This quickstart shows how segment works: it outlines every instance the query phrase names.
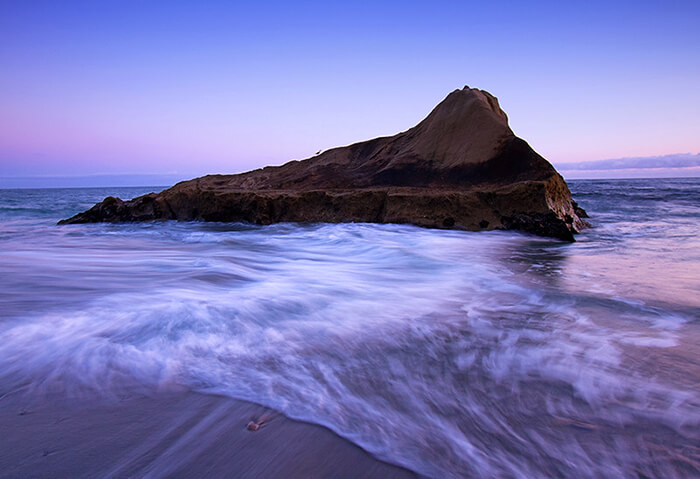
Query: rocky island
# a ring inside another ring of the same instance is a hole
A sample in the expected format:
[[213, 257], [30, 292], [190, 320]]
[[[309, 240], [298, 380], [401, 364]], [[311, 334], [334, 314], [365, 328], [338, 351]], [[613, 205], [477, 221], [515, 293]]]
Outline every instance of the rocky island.
[[58, 223], [119, 222], [162, 220], [243, 221], [259, 224], [282, 222], [348, 222], [407, 223], [424, 227], [469, 230], [515, 229], [569, 241], [585, 226], [586, 213], [572, 200], [568, 186], [551, 164], [513, 133], [497, 99], [486, 91], [466, 87], [451, 93], [419, 124], [405, 132], [328, 150], [311, 158], [233, 175], [210, 175], [180, 183], [159, 193], [151, 193], [126, 201], [110, 196], [87, 211]]

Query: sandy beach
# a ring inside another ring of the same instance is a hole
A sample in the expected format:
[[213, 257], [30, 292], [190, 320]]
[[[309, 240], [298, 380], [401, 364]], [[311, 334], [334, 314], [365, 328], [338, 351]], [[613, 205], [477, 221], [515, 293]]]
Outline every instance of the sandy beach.
[[[381, 462], [360, 448], [325, 428], [293, 420], [259, 405], [223, 397], [186, 392], [171, 392], [150, 397], [139, 396], [116, 400], [69, 401], [59, 398], [37, 400], [15, 395], [7, 395], [0, 400], [0, 478], [98, 477], [305, 477], [368, 477], [399, 478], [416, 477], [412, 472]], [[246, 427], [251, 421], [261, 425], [255, 432]]]
[[238, 223], [168, 222], [55, 226], [56, 221], [109, 195], [135, 197], [145, 189], [88, 188], [0, 191], [0, 478], [55, 477], [395, 477], [412, 475], [388, 461], [430, 478], [646, 477], [663, 479], [700, 477], [700, 394], [700, 324], [698, 230], [700, 180], [696, 179], [580, 181], [571, 185], [596, 224], [575, 244], [513, 232], [466, 232], [380, 224], [278, 224], [262, 226]]

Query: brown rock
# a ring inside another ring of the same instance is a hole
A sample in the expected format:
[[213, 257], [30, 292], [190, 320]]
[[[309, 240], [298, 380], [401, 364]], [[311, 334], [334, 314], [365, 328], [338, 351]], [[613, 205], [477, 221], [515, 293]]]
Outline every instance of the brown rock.
[[234, 175], [211, 175], [180, 183], [158, 194], [152, 193], [127, 201], [109, 197], [89, 210], [59, 223], [110, 222], [164, 220], [245, 221], [258, 224], [281, 222], [352, 222], [407, 223], [425, 227], [471, 230], [516, 229], [573, 241], [573, 235], [587, 224], [580, 219], [585, 213], [572, 200], [566, 183], [551, 165], [512, 132], [496, 98], [484, 91], [466, 87], [451, 93], [417, 126], [391, 137], [384, 137], [329, 150], [311, 158]]

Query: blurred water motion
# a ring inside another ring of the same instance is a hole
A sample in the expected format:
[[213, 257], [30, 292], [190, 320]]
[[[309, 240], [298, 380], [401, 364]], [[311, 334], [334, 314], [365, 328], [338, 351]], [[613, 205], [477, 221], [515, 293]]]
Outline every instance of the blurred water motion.
[[594, 226], [571, 244], [509, 232], [478, 233], [430, 230], [400, 225], [338, 224], [252, 226], [241, 224], [174, 223], [55, 226], [56, 222], [108, 195], [134, 196], [150, 191], [133, 189], [0, 190], [0, 395], [19, 390], [26, 394], [60, 393], [70, 397], [119, 395], [122, 390], [182, 387], [255, 401], [295, 417], [327, 426], [384, 459], [431, 477], [653, 476], [682, 478], [698, 474], [700, 435], [700, 253], [698, 180], [572, 181], [573, 196], [590, 212]]

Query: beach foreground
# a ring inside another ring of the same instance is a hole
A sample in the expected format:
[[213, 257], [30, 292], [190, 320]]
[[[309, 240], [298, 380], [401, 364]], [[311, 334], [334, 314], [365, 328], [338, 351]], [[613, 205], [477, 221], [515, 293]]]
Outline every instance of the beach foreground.
[[134, 197], [153, 189], [0, 190], [0, 399], [0, 476], [111, 477], [389, 476], [388, 470], [331, 432], [272, 415], [257, 432], [246, 431], [247, 423], [269, 417], [261, 407], [181, 393], [186, 390], [244, 400], [328, 429], [378, 458], [430, 478], [648, 477], [675, 478], [700, 477], [700, 291], [699, 179], [571, 182], [575, 196], [590, 213], [593, 226], [574, 243], [505, 231], [469, 232], [387, 224], [340, 224], [165, 222], [55, 226], [56, 222], [108, 195]]
[[[70, 402], [63, 398], [30, 399], [16, 395], [5, 396], [0, 401], [0, 441], [0, 477], [242, 477], [367, 477], [400, 478], [416, 477], [410, 471], [381, 462], [357, 446], [341, 438], [326, 428], [296, 421], [256, 404], [228, 398], [187, 392], [169, 392], [147, 397], [142, 395], [114, 400], [82, 400]], [[247, 426], [250, 421], [263, 424], [257, 431], [249, 431]]]

